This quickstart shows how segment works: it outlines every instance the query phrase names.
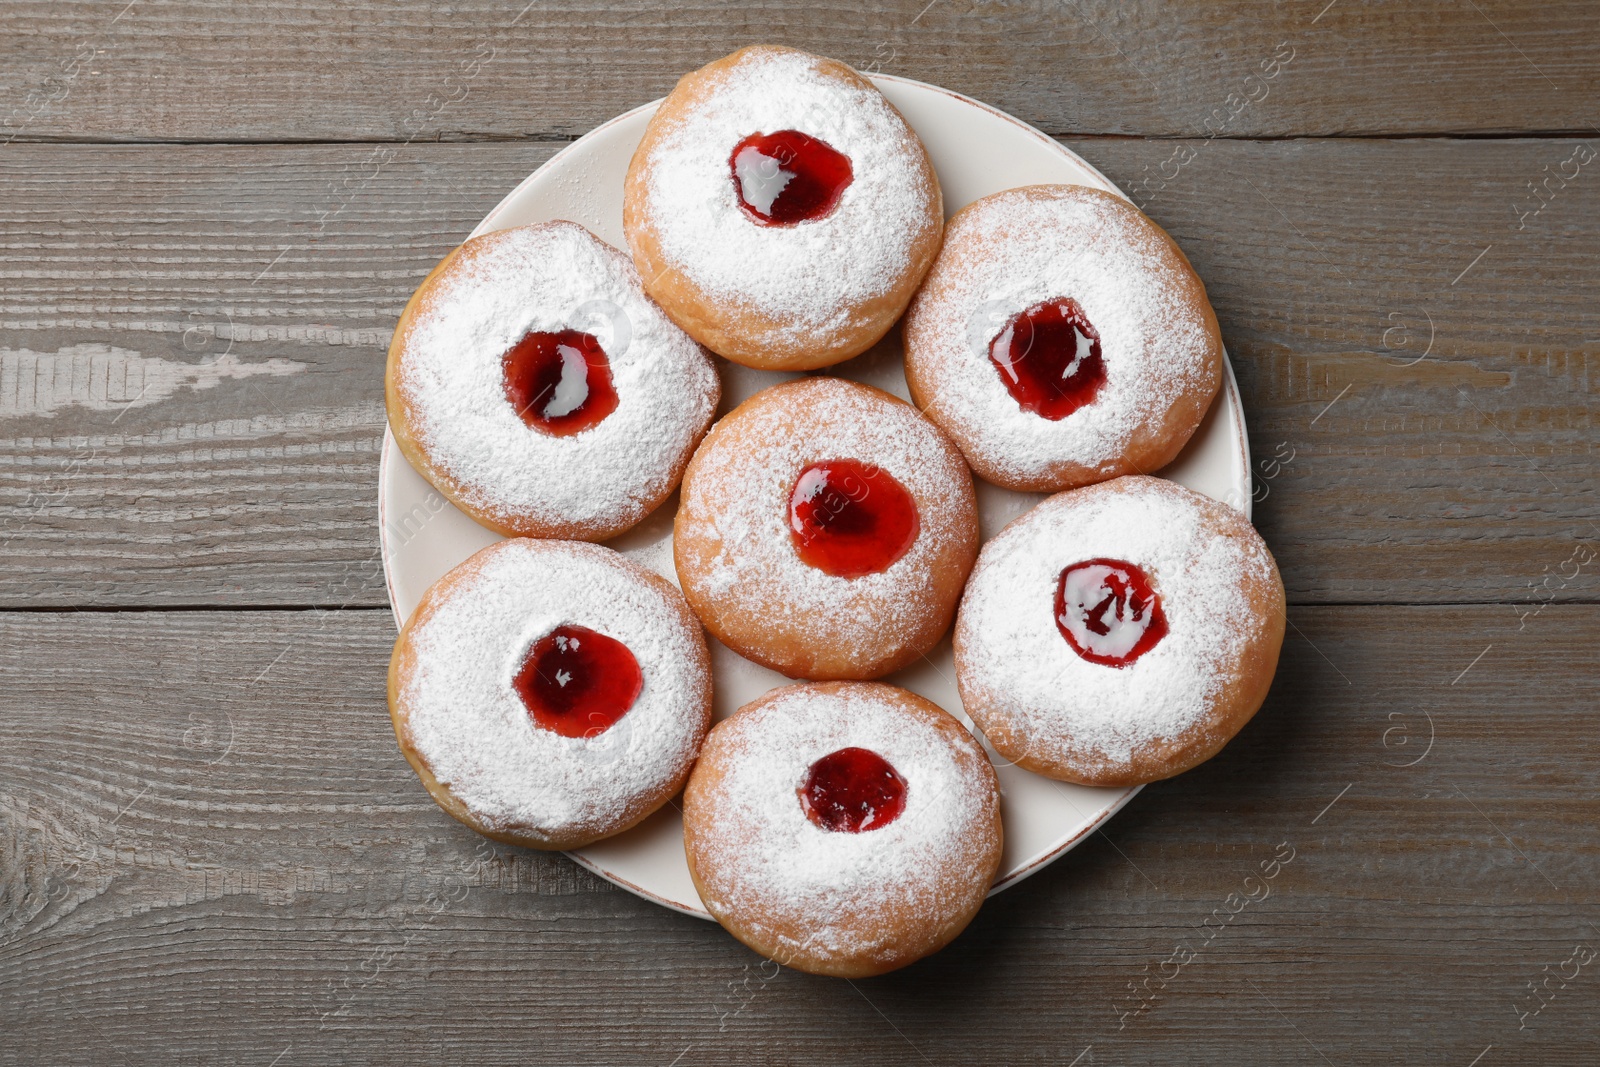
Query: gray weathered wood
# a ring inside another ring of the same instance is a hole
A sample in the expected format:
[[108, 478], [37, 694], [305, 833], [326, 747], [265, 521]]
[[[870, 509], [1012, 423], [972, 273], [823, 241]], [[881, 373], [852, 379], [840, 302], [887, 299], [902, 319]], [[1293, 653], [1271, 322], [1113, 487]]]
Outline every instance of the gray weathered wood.
[[[553, 151], [550, 145], [410, 146], [385, 163], [382, 146], [122, 147], [11, 145], [0, 157], [0, 272], [0, 533], [10, 565], [0, 575], [0, 597], [13, 604], [382, 604], [376, 561], [375, 500], [383, 351], [400, 308], [419, 279], [502, 195]], [[1600, 188], [1589, 165], [1535, 213], [1525, 184], [1573, 157], [1576, 141], [1071, 142], [1073, 147], [1134, 193], [1183, 245], [1209, 286], [1239, 375], [1263, 488], [1256, 515], [1297, 602], [1516, 602], [1596, 596], [1592, 566], [1573, 577], [1573, 552], [1594, 551], [1596, 495], [1593, 265], [1600, 254]]]
[[[304, 1064], [430, 1059], [480, 1063], [864, 1063], [1069, 1063], [1090, 1044], [1094, 1063], [1322, 1063], [1351, 1064], [1466, 1063], [1492, 1043], [1496, 1062], [1585, 1063], [1600, 1053], [1593, 1025], [1600, 976], [1585, 968], [1520, 1030], [1516, 1011], [1536, 1006], [1525, 985], [1557, 970], [1576, 945], [1600, 946], [1600, 782], [1588, 719], [1600, 668], [1600, 609], [1553, 606], [1519, 634], [1495, 606], [1297, 608], [1274, 693], [1260, 716], [1212, 763], [1145, 791], [1099, 835], [1041, 874], [994, 899], [952, 948], [895, 976], [851, 984], [771, 971], [711, 924], [669, 913], [596, 880], [562, 858], [486, 844], [433, 806], [396, 750], [384, 708], [383, 673], [393, 627], [385, 612], [0, 614], [0, 1063]], [[1295, 856], [1222, 931], [1207, 939], [1201, 924], [1248, 893], [1280, 842]], [[1128, 985], [1157, 978], [1179, 942], [1197, 953], [1139, 1015]]]
[[[1600, 78], [1594, 62], [1595, 12], [1582, 0], [1536, 5], [1432, 2], [1399, 6], [1366, 0], [1234, 1], [1201, 5], [1030, 0], [902, 0], [883, 6], [836, 0], [800, 5], [647, 4], [632, 2], [488, 0], [216, 5], [202, 0], [14, 0], [6, 5], [6, 64], [0, 75], [0, 137], [106, 140], [408, 140], [568, 137], [668, 91], [681, 74], [746, 44], [768, 40], [821, 52], [856, 66], [926, 80], [987, 100], [1053, 133], [1197, 136], [1216, 129], [1231, 137], [1592, 130]], [[1252, 81], [1276, 55], [1293, 56], [1279, 80]]]
[[[0, 1067], [48, 1064], [917, 1064], [1591, 1064], [1599, 1060], [1600, 956], [1600, 890], [1600, 763], [1590, 723], [1600, 690], [1594, 276], [1600, 248], [1593, 150], [1600, 149], [1593, 5], [1299, 0], [1198, 5], [1023, 0], [667, 6], [593, 0], [216, 4], [215, 0], [8, 0], [0, 88], [0, 604], [0, 677]], [[1210, 288], [1242, 384], [1262, 489], [1255, 518], [1279, 558], [1294, 606], [1283, 662], [1268, 706], [1216, 760], [1146, 792], [1061, 862], [994, 899], [950, 949], [903, 972], [854, 985], [770, 969], [712, 925], [662, 911], [556, 857], [488, 844], [435, 808], [399, 756], [384, 712], [383, 671], [393, 633], [375, 553], [382, 354], [403, 301], [428, 269], [558, 144], [666, 91], [683, 71], [756, 40], [775, 40], [972, 94], [1059, 136], [1130, 191], [1181, 242]], [[1268, 884], [1255, 881], [1281, 845], [1295, 856]], [[313, 605], [353, 610], [210, 610]]]

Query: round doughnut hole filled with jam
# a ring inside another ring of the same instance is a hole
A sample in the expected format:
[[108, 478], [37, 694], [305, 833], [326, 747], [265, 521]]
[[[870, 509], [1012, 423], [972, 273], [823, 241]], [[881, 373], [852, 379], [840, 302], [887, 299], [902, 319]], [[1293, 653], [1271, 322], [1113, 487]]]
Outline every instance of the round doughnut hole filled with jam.
[[860, 833], [881, 828], [894, 821], [904, 811], [906, 783], [890, 763], [876, 753], [864, 748], [848, 747], [824, 756], [812, 764], [799, 791], [800, 803], [807, 818], [819, 828], [832, 832]]
[[755, 133], [741, 140], [730, 157], [730, 167], [737, 199], [746, 216], [763, 226], [791, 225], [824, 217], [832, 211], [854, 176], [849, 158], [822, 141], [796, 130], [784, 130], [769, 134]]
[[531, 331], [502, 357], [505, 395], [525, 424], [556, 436], [569, 436], [596, 425], [617, 408], [618, 400], [606, 354], [596, 337], [573, 329], [555, 332]]
[[635, 657], [623, 642], [582, 626], [562, 625], [532, 644], [512, 684], [536, 725], [567, 738], [593, 738], [615, 725], [631, 708], [642, 690], [644, 677]]
[[1068, 298], [1037, 303], [1017, 315], [994, 337], [989, 346], [989, 357], [1009, 393], [1023, 409], [1052, 421], [1059, 421], [1095, 399], [1106, 379], [1099, 334], [1089, 322], [1080, 305]]
[[1063, 637], [1078, 655], [1089, 662], [1124, 669], [1156, 646], [1169, 631], [1159, 596], [1146, 572], [1134, 564], [1122, 560], [1099, 558], [1070, 565], [1061, 572], [1055, 599], [1056, 622]]
[[803, 562], [836, 577], [853, 578], [885, 571], [911, 548], [921, 528], [915, 500], [904, 486], [881, 468], [848, 459], [811, 464], [802, 471], [790, 492], [789, 523], [795, 550]]

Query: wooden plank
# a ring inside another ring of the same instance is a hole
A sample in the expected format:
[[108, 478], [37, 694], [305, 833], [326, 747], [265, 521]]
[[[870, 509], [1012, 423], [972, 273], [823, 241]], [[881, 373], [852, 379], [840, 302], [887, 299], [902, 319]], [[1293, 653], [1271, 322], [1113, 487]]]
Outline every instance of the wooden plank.
[[[1600, 782], [1587, 721], [1600, 671], [1600, 607], [1558, 604], [1517, 634], [1497, 606], [1296, 608], [1277, 684], [1265, 710], [1215, 761], [1147, 791], [1072, 855], [995, 899], [948, 951], [891, 977], [852, 985], [767, 969], [713, 925], [673, 914], [600, 883], [561, 858], [487, 844], [435, 809], [394, 747], [381, 695], [392, 624], [383, 611], [11, 613], [0, 619], [0, 1061], [297, 1064], [432, 1059], [476, 1063], [1073, 1063], [1188, 1062], [1468, 1063], [1492, 1044], [1494, 1062], [1593, 1063], [1600, 973], [1572, 962], [1575, 945], [1600, 948]], [[1535, 1000], [1528, 986], [1564, 970], [1569, 977]]]
[[[5, 550], [36, 577], [9, 570], [14, 595], [29, 603], [246, 603], [382, 604], [385, 592], [376, 559], [376, 473], [384, 420], [381, 378], [390, 331], [411, 288], [507, 191], [554, 152], [549, 145], [472, 150], [413, 147], [389, 165], [386, 145], [329, 148], [159, 149], [43, 148], [13, 145], [0, 163], [10, 197], [1, 210], [7, 274], [0, 337], [9, 374], [0, 381]], [[64, 551], [75, 560], [73, 580], [47, 560]]]
[[[552, 152], [552, 145], [140, 147], [11, 145], [0, 158], [7, 203], [0, 207], [0, 439], [0, 534], [10, 566], [0, 573], [0, 602], [33, 605], [381, 605], [385, 598], [376, 563], [376, 461], [382, 432], [381, 365], [390, 330], [414, 284], [499, 198]], [[1210, 289], [1240, 378], [1262, 487], [1256, 513], [1296, 602], [1506, 602], [1527, 613], [1552, 598], [1594, 599], [1596, 379], [1589, 368], [1600, 343], [1589, 278], [1600, 247], [1600, 183], [1589, 164], [1536, 200], [1526, 183], [1568, 168], [1578, 141], [1136, 142], [1109, 138], [1070, 144], [1130, 190], [1185, 248]]]
[[743, 45], [764, 40], [806, 48], [858, 66], [942, 84], [1005, 108], [1051, 133], [1201, 136], [1212, 130], [1234, 137], [1591, 130], [1600, 75], [1594, 62], [1595, 12], [1582, 0], [1529, 5], [1428, 2], [1397, 7], [1370, 0], [1231, 1], [1200, 6], [1102, 0], [1065, 6], [1040, 0], [902, 0], [880, 7], [833, 0], [804, 5], [647, 4], [565, 0], [527, 5], [486, 0], [218, 5], [196, 0], [14, 0], [6, 5], [7, 64], [0, 76], [0, 136], [32, 139], [228, 141], [548, 138], [578, 135], [611, 115], [664, 94], [681, 74]]

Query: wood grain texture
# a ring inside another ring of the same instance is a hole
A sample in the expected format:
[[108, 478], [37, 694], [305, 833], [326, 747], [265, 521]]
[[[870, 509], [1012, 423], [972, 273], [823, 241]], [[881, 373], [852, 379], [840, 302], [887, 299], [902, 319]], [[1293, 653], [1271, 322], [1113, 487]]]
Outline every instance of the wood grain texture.
[[[1581, 0], [1536, 5], [1430, 2], [1398, 6], [1373, 0], [1238, 0], [1200, 5], [1104, 0], [902, 0], [882, 6], [849, 2], [659, 5], [571, 0], [471, 0], [442, 6], [422, 0], [317, 4], [294, 0], [221, 6], [202, 0], [12, 0], [4, 5], [8, 59], [0, 79], [0, 136], [34, 139], [220, 141], [526, 139], [573, 136], [630, 107], [665, 94], [681, 74], [752, 42], [771, 41], [834, 56], [855, 66], [934, 82], [991, 102], [1054, 134], [1205, 135], [1207, 119], [1227, 137], [1589, 131], [1596, 122], [1595, 10]], [[1265, 97], [1257, 76], [1282, 46], [1293, 58], [1284, 77]]]
[[[597, 0], [218, 4], [213, 0], [2, 0], [0, 11], [0, 610], [0, 669], [0, 1067], [70, 1064], [874, 1064], [1591, 1064], [1600, 1060], [1600, 760], [1590, 723], [1600, 690], [1600, 541], [1594, 266], [1600, 254], [1598, 11], [1589, 3], [1220, 0], [1209, 5], [1001, 0], [655, 5]], [[375, 531], [383, 349], [416, 282], [513, 186], [569, 139], [668, 90], [684, 71], [761, 39], [967, 92], [1063, 138], [1170, 229], [1207, 282], [1241, 383], [1260, 483], [1255, 518], [1279, 560], [1292, 605], [1284, 656], [1268, 706], [1216, 760], [1141, 795], [1069, 856], [991, 901], [949, 950], [897, 974], [852, 985], [766, 966], [716, 927], [642, 902], [563, 859], [485, 842], [434, 807], [396, 749], [382, 696], [391, 639]]]
[[[0, 573], [0, 600], [15, 605], [379, 605], [386, 602], [376, 559], [376, 465], [382, 431], [381, 364], [392, 325], [415, 284], [509, 189], [553, 152], [552, 145], [113, 147], [12, 144], [0, 158], [0, 274], [0, 535], [12, 565]], [[1256, 514], [1295, 602], [1506, 602], [1525, 612], [1550, 599], [1593, 599], [1596, 549], [1595, 359], [1600, 335], [1589, 278], [1600, 249], [1600, 176], [1572, 160], [1588, 143], [1561, 139], [1489, 141], [1104, 141], [1069, 142], [1168, 226], [1207, 282], [1240, 380], [1261, 484]]]
[[[1046, 871], [995, 898], [947, 951], [890, 977], [851, 984], [770, 969], [715, 927], [632, 898], [557, 857], [488, 844], [436, 809], [404, 764], [387, 723], [382, 680], [393, 625], [384, 611], [11, 613], [0, 622], [0, 1064], [320, 1064], [432, 1060], [491, 1064], [650, 1063], [1069, 1063], [1091, 1044], [1093, 1063], [1283, 1063], [1466, 1063], [1492, 1043], [1496, 1062], [1589, 1063], [1599, 1054], [1600, 969], [1591, 965], [1538, 1001], [1526, 989], [1570, 960], [1575, 945], [1600, 946], [1600, 785], [1588, 717], [1600, 692], [1600, 608], [1556, 605], [1519, 634], [1494, 606], [1297, 608], [1273, 697], [1232, 746], [1198, 770], [1148, 789], [1100, 833]], [[1163, 968], [1180, 944], [1194, 956]]]

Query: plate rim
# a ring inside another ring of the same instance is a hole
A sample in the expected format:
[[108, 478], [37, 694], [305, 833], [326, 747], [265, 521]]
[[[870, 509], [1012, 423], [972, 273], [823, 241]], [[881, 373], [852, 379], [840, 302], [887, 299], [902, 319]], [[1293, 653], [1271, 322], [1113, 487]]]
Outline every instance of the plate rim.
[[[1026, 132], [1045, 146], [1094, 175], [1105, 187], [1129, 203], [1134, 203], [1127, 193], [1081, 156], [1034, 126], [990, 104], [945, 87], [902, 76], [878, 73], [865, 75], [876, 85], [885, 82], [934, 92], [998, 118]], [[986, 894], [986, 899], [1031, 877], [1073, 849], [1123, 809], [1145, 786], [1128, 786], [1091, 821], [1054, 848], [995, 881]], [[463, 240], [495, 230], [494, 221], [542, 171], [579, 149], [587, 140], [643, 112], [656, 110], [667, 97], [659, 97], [613, 116], [558, 150], [506, 193]], [[1214, 403], [1224, 402], [1235, 415], [1236, 457], [1242, 468], [1243, 497], [1238, 509], [1253, 522], [1253, 465], [1243, 403], [1231, 361], [1224, 346], [1220, 387]], [[380, 452], [378, 476], [378, 520], [380, 552], [386, 592], [397, 629], [403, 627], [391, 571], [391, 550], [386, 513], [388, 470], [398, 451], [386, 413], [384, 437]], [[673, 900], [607, 870], [577, 851], [564, 851], [564, 856], [601, 878], [641, 898], [668, 909], [698, 919], [715, 921], [704, 907]]]

